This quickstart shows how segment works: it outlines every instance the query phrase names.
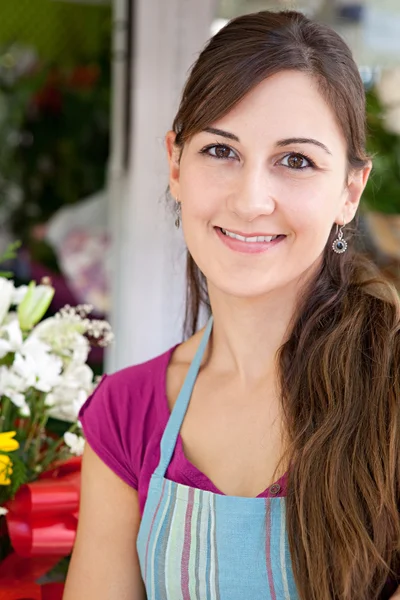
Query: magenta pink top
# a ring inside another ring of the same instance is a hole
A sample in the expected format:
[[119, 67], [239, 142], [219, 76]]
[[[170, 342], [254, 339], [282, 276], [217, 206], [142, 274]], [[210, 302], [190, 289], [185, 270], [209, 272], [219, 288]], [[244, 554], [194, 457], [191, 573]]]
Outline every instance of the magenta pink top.
[[[147, 496], [150, 479], [158, 464], [160, 457], [160, 444], [162, 435], [170, 415], [166, 392], [166, 373], [168, 364], [175, 347], [165, 353], [143, 364], [126, 368], [111, 375], [104, 376], [97, 388], [81, 409], [79, 417], [88, 443], [105, 464], [129, 485], [138, 490], [140, 507], [142, 514]], [[214, 493], [222, 494], [207, 476], [190, 463], [185, 456], [181, 437], [179, 435], [172, 459], [166, 473], [166, 478], [178, 483]], [[286, 496], [286, 474], [276, 482], [259, 495], [259, 497]]]

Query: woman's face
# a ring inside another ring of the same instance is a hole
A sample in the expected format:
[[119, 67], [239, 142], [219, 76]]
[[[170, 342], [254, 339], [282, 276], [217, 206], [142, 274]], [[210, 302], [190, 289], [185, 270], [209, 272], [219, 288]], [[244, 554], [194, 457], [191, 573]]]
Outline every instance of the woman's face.
[[370, 168], [347, 176], [346, 143], [332, 111], [319, 92], [313, 78], [300, 72], [283, 72], [265, 80], [252, 91], [230, 112], [186, 143], [179, 161], [179, 151], [173, 146], [174, 132], [167, 134], [167, 144], [170, 162], [170, 191], [182, 204], [182, 224], [187, 246], [195, 261], [213, 287], [236, 297], [256, 297], [297, 282], [318, 263], [334, 223], [349, 223], [354, 217]]

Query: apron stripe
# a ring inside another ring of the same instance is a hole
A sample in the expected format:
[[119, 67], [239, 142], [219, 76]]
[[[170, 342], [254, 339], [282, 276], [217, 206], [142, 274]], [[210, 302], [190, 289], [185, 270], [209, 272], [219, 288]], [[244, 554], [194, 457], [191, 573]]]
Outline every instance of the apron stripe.
[[[207, 534], [206, 545], [207, 550], [205, 579], [206, 585], [206, 597], [212, 600], [211, 585], [211, 570], [212, 566], [211, 563], [212, 559], [211, 532], [212, 520], [210, 517], [208, 520]], [[210, 506], [212, 501], [210, 497], [209, 499]]]
[[[173, 511], [170, 529], [165, 558], [166, 564], [165, 566], [167, 598], [173, 600], [183, 600], [182, 590], [180, 585], [181, 565], [183, 548], [185, 525], [185, 518], [187, 503], [187, 489], [186, 485], [179, 488], [179, 497], [175, 494]], [[178, 486], [174, 485], [176, 491]]]
[[200, 591], [200, 580], [199, 575], [200, 565], [201, 543], [200, 533], [201, 517], [203, 501], [203, 493], [199, 489], [199, 500], [196, 529], [197, 550], [195, 564], [195, 577], [196, 587], [195, 596], [196, 600], [201, 600]]
[[149, 546], [150, 540], [154, 526], [162, 499], [164, 493], [165, 483], [165, 479], [164, 479], [161, 493], [158, 504], [157, 505], [155, 513], [154, 513], [150, 528], [146, 546], [145, 559], [145, 567], [144, 580], [147, 585], [147, 576], [148, 560], [148, 556]]
[[176, 488], [169, 486], [168, 505], [168, 517], [163, 535], [159, 545], [159, 549], [155, 548], [155, 552], [157, 549], [157, 555], [160, 559], [158, 566], [158, 576], [160, 591], [160, 598], [164, 598], [167, 599], [166, 574], [167, 570], [166, 565], [167, 546], [170, 535], [173, 513], [173, 507], [175, 502]]
[[218, 558], [216, 536], [216, 496], [212, 495], [210, 498], [211, 510], [211, 541], [210, 545], [211, 553], [211, 600], [220, 600], [219, 581], [219, 573]]
[[286, 553], [285, 542], [286, 544], [286, 523], [285, 504], [281, 502], [280, 509], [281, 516], [280, 539], [280, 553], [281, 571], [283, 583], [284, 595], [285, 593], [284, 600], [290, 600], [290, 594], [289, 590], [287, 574]]
[[267, 527], [266, 534], [266, 563], [268, 578], [271, 600], [276, 600], [275, 588], [273, 579], [271, 559], [271, 517], [272, 519], [271, 510], [271, 502], [268, 497], [266, 500], [266, 523]]
[[190, 600], [189, 579], [189, 567], [191, 544], [192, 543], [191, 536], [191, 524], [193, 509], [194, 492], [193, 488], [189, 488], [188, 500], [186, 509], [185, 520], [185, 526], [183, 546], [181, 565], [181, 580], [183, 600]]
[[198, 553], [198, 547], [197, 526], [199, 515], [199, 490], [194, 488], [194, 496], [192, 517], [191, 524], [191, 544], [189, 560], [189, 591], [191, 600], [194, 599], [194, 600], [198, 598], [196, 594], [196, 561]]
[[171, 511], [171, 495], [170, 486], [168, 485], [165, 490], [163, 500], [164, 505], [162, 509], [160, 507], [160, 516], [158, 527], [154, 539], [151, 560], [151, 575], [152, 589], [156, 598], [157, 596], [157, 591], [160, 590], [161, 596], [165, 589], [165, 582], [163, 577], [165, 566], [164, 557], [165, 555], [159, 551], [159, 546], [162, 546], [165, 535], [165, 531], [167, 527], [166, 518], [168, 510]]
[[202, 500], [201, 513], [200, 526], [199, 549], [199, 598], [202, 599], [207, 597], [207, 587], [205, 577], [206, 572], [207, 554], [209, 552], [209, 548], [207, 548], [207, 537], [208, 523], [210, 516], [209, 504], [206, 500], [206, 495], [202, 491]]

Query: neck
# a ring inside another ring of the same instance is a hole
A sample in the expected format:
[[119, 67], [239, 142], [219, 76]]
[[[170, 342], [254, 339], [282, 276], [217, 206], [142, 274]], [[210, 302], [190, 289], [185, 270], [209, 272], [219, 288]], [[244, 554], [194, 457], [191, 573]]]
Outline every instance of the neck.
[[245, 385], [256, 385], [263, 381], [276, 377], [276, 360], [277, 352], [287, 338], [296, 309], [300, 288], [299, 283], [294, 283], [284, 289], [274, 290], [265, 296], [256, 299], [240, 298], [229, 296], [209, 284], [209, 294], [214, 320], [210, 358], [217, 369], [224, 371], [230, 371]]

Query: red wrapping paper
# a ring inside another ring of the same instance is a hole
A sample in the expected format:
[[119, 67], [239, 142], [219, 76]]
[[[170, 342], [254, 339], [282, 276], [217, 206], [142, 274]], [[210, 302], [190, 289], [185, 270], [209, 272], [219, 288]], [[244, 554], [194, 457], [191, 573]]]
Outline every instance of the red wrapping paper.
[[39, 480], [21, 487], [12, 501], [7, 504], [8, 511], [7, 518], [8, 531], [12, 545], [16, 553], [21, 557], [54, 556], [62, 557], [68, 555], [72, 550], [76, 533], [79, 505], [81, 458], [74, 458], [42, 476]]
[[13, 500], [6, 505], [9, 512], [6, 517], [9, 536], [15, 552], [0, 564], [0, 600], [61, 600], [63, 584], [36, 585], [36, 581], [72, 551], [76, 533], [79, 507], [81, 458], [73, 458], [68, 461], [45, 473], [35, 482], [22, 486]]

